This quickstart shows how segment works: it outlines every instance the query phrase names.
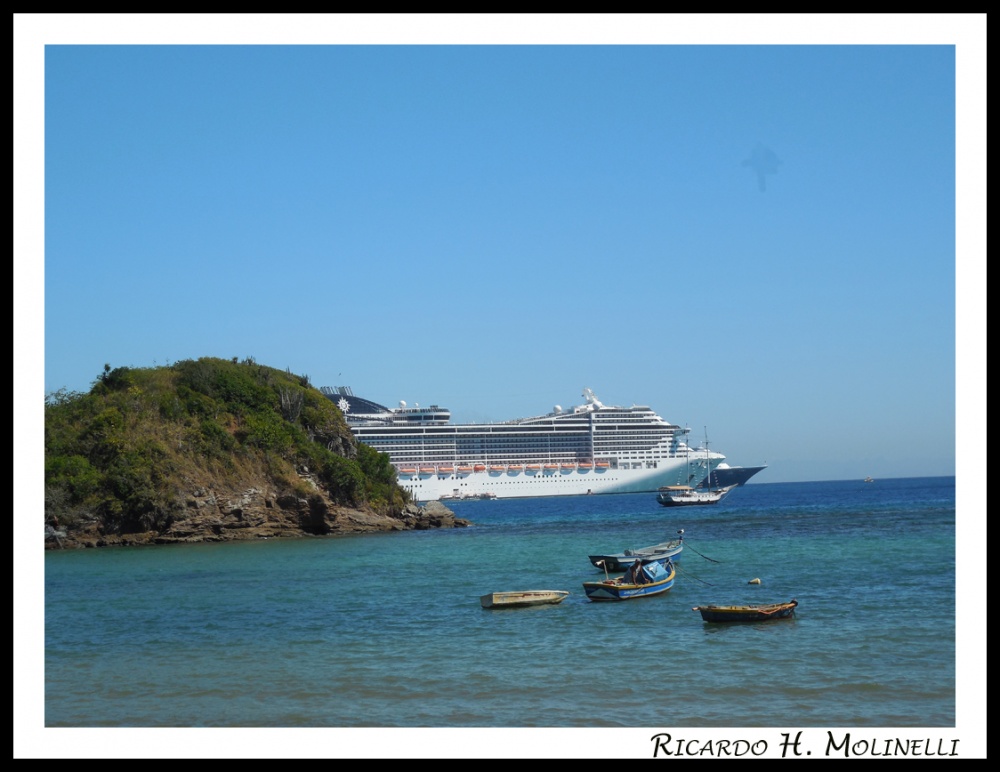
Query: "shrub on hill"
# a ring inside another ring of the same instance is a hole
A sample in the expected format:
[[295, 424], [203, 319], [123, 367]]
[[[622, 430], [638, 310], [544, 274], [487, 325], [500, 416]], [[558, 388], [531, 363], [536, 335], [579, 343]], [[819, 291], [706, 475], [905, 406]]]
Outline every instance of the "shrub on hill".
[[104, 532], [117, 534], [167, 529], [183, 505], [184, 491], [200, 480], [249, 485], [264, 475], [277, 490], [308, 496], [311, 490], [304, 477], [319, 485], [334, 503], [352, 507], [363, 506], [381, 514], [399, 514], [409, 501], [385, 455], [355, 441], [337, 406], [309, 384], [308, 377], [257, 364], [254, 360], [200, 358], [154, 368], [105, 367], [87, 393], [57, 392], [45, 397], [45, 509], [47, 522], [56, 522], [63, 528], [97, 522]]

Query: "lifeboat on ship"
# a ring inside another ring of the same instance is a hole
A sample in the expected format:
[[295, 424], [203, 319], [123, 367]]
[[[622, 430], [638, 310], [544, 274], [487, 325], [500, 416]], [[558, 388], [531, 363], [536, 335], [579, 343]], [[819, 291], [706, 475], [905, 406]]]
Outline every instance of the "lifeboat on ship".
[[543, 468], [547, 471], [552, 471], [560, 469], [558, 464], [545, 464]]
[[492, 465], [488, 470], [492, 473], [501, 473], [505, 471], [505, 467], [501, 465]]
[[608, 469], [610, 465], [608, 462], [595, 462], [595, 469], [598, 471], [604, 471]]
[[564, 463], [560, 465], [563, 472], [567, 472], [575, 470], [576, 465], [572, 463]]
[[468, 474], [473, 472], [473, 466], [469, 465], [462, 465], [457, 468], [458, 474]]
[[593, 468], [593, 464], [590, 462], [581, 462], [578, 464], [578, 468], [583, 471], [587, 471]]
[[526, 471], [530, 473], [534, 473], [540, 470], [540, 465], [534, 464], [530, 464], [525, 467]]
[[415, 467], [403, 467], [399, 469], [400, 474], [409, 475], [416, 474], [417, 470]]
[[477, 472], [482, 472], [486, 470], [486, 466], [483, 464], [478, 464], [474, 465], [474, 471]]
[[427, 466], [423, 467], [420, 467], [420, 475], [431, 475], [435, 474], [435, 468], [431, 466]]
[[508, 465], [507, 469], [508, 473], [515, 474], [519, 473], [524, 470], [522, 465], [515, 464], [513, 465]]
[[455, 469], [453, 466], [447, 465], [446, 466], [442, 466], [438, 468], [438, 475], [449, 475], [454, 473]]

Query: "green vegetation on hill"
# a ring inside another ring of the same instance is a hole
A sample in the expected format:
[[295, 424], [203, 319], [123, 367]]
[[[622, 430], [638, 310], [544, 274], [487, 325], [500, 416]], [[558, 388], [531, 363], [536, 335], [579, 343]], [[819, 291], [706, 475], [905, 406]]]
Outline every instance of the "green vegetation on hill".
[[309, 499], [319, 487], [334, 504], [396, 516], [410, 501], [400, 486], [387, 456], [355, 441], [338, 408], [323, 394], [310, 386], [308, 377], [260, 365], [253, 360], [202, 358], [154, 368], [106, 367], [87, 393], [56, 392], [45, 397], [45, 519], [64, 529], [96, 524], [103, 532], [122, 534], [166, 530], [180, 513], [191, 488], [223, 486], [235, 489], [265, 480], [278, 491]]

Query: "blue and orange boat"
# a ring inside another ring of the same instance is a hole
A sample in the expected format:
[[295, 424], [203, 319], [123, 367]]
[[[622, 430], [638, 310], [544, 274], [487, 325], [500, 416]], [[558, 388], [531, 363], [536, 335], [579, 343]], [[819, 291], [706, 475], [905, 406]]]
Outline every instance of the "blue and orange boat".
[[664, 563], [652, 559], [635, 562], [622, 576], [612, 579], [606, 574], [605, 580], [584, 582], [583, 586], [587, 596], [591, 601], [619, 601], [660, 594], [672, 588], [676, 574], [673, 562], [668, 560]]

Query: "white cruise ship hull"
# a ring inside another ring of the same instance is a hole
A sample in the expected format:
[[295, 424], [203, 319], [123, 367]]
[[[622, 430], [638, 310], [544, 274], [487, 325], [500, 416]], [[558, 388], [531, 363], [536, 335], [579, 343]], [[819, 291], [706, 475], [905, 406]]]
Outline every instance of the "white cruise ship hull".
[[443, 473], [433, 472], [399, 473], [398, 482], [417, 501], [528, 497], [622, 493], [654, 493], [662, 486], [684, 484], [689, 475], [689, 462], [685, 458], [659, 460], [655, 468], [568, 468], [546, 469], [541, 463], [538, 470], [519, 469], [491, 471], [489, 467], [483, 471]]

